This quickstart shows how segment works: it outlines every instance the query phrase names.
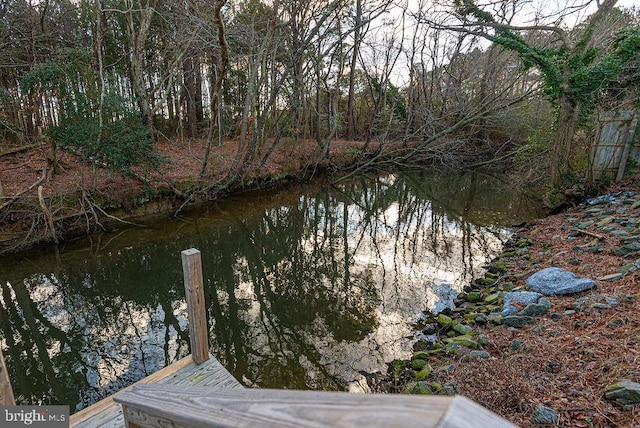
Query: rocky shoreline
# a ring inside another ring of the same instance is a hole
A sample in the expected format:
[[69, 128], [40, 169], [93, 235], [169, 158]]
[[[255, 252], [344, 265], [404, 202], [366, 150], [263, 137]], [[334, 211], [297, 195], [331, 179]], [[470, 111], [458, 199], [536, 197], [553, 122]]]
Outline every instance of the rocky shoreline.
[[386, 375], [370, 375], [369, 382], [374, 391], [419, 394], [463, 394], [521, 426], [559, 425], [568, 426], [636, 426], [640, 421], [640, 326], [640, 194], [632, 181], [625, 191], [619, 191], [588, 200], [567, 212], [533, 222], [518, 230], [506, 244], [502, 254], [485, 267], [484, 277], [477, 278], [456, 297], [454, 308], [447, 308], [438, 313], [427, 313], [416, 326], [416, 341], [411, 359], [390, 361]]

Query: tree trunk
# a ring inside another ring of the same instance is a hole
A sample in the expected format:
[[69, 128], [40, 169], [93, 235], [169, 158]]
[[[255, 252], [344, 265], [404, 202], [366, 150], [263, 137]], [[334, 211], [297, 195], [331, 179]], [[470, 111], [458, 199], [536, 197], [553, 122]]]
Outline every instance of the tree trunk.
[[[212, 86], [210, 89], [211, 93], [210, 97], [211, 119], [211, 124], [218, 118], [220, 97], [222, 90], [222, 85], [226, 72], [229, 61], [229, 48], [226, 39], [225, 27], [221, 12], [222, 7], [225, 5], [227, 0], [216, 0], [214, 11], [214, 21], [218, 34], [217, 34], [220, 51], [219, 55], [215, 59], [211, 73]], [[205, 152], [200, 171], [198, 175], [200, 180], [204, 177], [208, 163], [212, 144], [212, 139], [208, 137], [205, 147]], [[220, 126], [220, 121], [218, 120], [217, 125], [219, 136], [221, 131]]]
[[133, 91], [136, 98], [143, 122], [149, 129], [153, 138], [153, 112], [149, 103], [146, 85], [144, 81], [144, 48], [147, 38], [154, 10], [151, 3], [144, 8], [140, 10], [140, 23], [135, 22], [133, 14], [133, 6], [126, 16], [127, 22], [127, 32], [132, 45], [130, 48], [130, 74]]
[[569, 163], [572, 157], [573, 151], [573, 141], [576, 128], [580, 119], [581, 109], [580, 103], [574, 105], [565, 93], [558, 101], [558, 124], [550, 162], [551, 176], [551, 182], [554, 187], [560, 187], [563, 183], [569, 171], [570, 167]]
[[356, 131], [355, 108], [355, 76], [360, 43], [361, 26], [362, 18], [362, 0], [356, 0], [356, 13], [354, 25], [355, 26], [354, 37], [354, 43], [352, 53], [349, 75], [348, 106], [347, 105], [348, 127], [348, 140], [353, 141], [355, 138]]

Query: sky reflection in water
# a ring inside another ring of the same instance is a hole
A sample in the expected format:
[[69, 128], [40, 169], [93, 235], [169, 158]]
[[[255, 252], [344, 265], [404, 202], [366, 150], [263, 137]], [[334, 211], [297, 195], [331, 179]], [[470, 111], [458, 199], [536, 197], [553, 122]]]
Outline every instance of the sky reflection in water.
[[0, 299], [0, 320], [3, 347], [15, 393], [23, 403], [71, 404], [72, 412], [92, 403], [188, 354], [187, 322], [179, 251], [193, 246], [202, 252], [212, 352], [243, 384], [260, 387], [359, 391], [367, 388], [361, 373], [384, 370], [385, 362], [408, 355], [412, 342], [412, 324], [423, 310], [442, 304], [481, 270], [481, 266], [498, 252], [509, 231], [505, 226], [533, 215], [529, 201], [512, 193], [497, 180], [483, 175], [413, 172], [352, 181], [334, 187], [301, 186], [273, 192], [257, 192], [229, 199], [193, 212], [181, 220], [154, 220], [148, 229], [128, 229], [70, 244], [58, 252], [22, 255], [19, 259], [0, 261], [3, 290]]

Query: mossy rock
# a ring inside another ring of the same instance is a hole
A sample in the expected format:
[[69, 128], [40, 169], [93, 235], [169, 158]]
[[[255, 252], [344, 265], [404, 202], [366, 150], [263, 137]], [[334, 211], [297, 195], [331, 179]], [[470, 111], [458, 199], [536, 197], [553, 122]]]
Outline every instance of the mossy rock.
[[473, 281], [477, 284], [483, 286], [491, 286], [496, 284], [496, 279], [486, 278], [477, 278]]
[[612, 384], [606, 387], [604, 396], [607, 400], [611, 400], [624, 405], [635, 404], [640, 403], [640, 384], [632, 381], [624, 380]]
[[478, 291], [473, 291], [468, 293], [467, 293], [465, 297], [468, 302], [474, 303], [480, 301], [482, 296], [480, 292]]
[[428, 382], [424, 381], [420, 381], [418, 382], [411, 382], [407, 383], [402, 392], [406, 394], [413, 394], [430, 395], [434, 394], [430, 387]]
[[506, 273], [508, 269], [508, 265], [505, 263], [501, 261], [495, 261], [488, 265], [488, 271], [495, 274], [499, 274]]
[[473, 329], [469, 326], [465, 325], [461, 323], [458, 323], [453, 326], [454, 331], [462, 335], [464, 335], [470, 333], [472, 330]]
[[421, 352], [416, 352], [413, 354], [411, 360], [413, 365], [413, 361], [416, 360], [428, 360], [430, 356], [428, 352], [426, 351], [419, 351]]
[[527, 238], [523, 238], [519, 240], [518, 240], [515, 245], [516, 246], [519, 248], [523, 248], [529, 246], [530, 246], [533, 244], [532, 240], [531, 240]]
[[485, 274], [485, 278], [492, 279], [496, 279], [500, 276], [498, 274], [490, 272], [486, 272]]
[[459, 336], [453, 338], [449, 338], [443, 339], [443, 342], [450, 344], [456, 344], [467, 348], [474, 349], [480, 349], [481, 347], [474, 337], [468, 334]]
[[403, 374], [407, 367], [409, 363], [410, 362], [406, 360], [402, 360], [396, 359], [388, 363], [388, 373], [390, 373], [394, 378], [398, 378]]
[[488, 344], [488, 339], [486, 335], [484, 334], [478, 334], [476, 338], [477, 342], [482, 346], [484, 346]]
[[428, 363], [426, 360], [422, 359], [412, 359], [411, 361], [411, 365], [413, 369], [419, 371], [423, 369]]
[[436, 392], [436, 393], [441, 391], [443, 388], [442, 384], [434, 381], [433, 382], [429, 382], [429, 386], [432, 390], [432, 391]]
[[443, 314], [439, 314], [436, 319], [436, 320], [442, 327], [447, 328], [447, 329], [451, 327], [453, 323], [453, 319], [448, 316]]
[[484, 302], [490, 305], [492, 305], [498, 302], [500, 302], [499, 301], [501, 297], [501, 293], [499, 292], [497, 293], [493, 293], [489, 295], [484, 298]]
[[513, 290], [514, 288], [514, 284], [511, 282], [504, 282], [501, 287], [502, 287], [503, 290], [508, 292]]
[[433, 369], [429, 364], [427, 364], [419, 371], [415, 371], [411, 374], [418, 380], [423, 380], [425, 379], [432, 373]]

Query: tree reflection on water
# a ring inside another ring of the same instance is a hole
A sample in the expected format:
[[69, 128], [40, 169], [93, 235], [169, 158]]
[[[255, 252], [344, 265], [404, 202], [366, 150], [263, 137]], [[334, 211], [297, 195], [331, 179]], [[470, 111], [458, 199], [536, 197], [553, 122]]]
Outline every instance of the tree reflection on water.
[[219, 203], [194, 212], [185, 219], [156, 221], [149, 230], [125, 230], [116, 235], [95, 236], [83, 245], [50, 254], [27, 254], [20, 260], [3, 260], [0, 266], [3, 282], [0, 310], [2, 342], [16, 396], [23, 403], [69, 404], [76, 411], [188, 354], [187, 324], [179, 254], [182, 249], [194, 246], [202, 251], [212, 352], [241, 382], [251, 386], [298, 389], [355, 390], [367, 389], [361, 373], [383, 370], [387, 361], [407, 355], [411, 348], [411, 324], [423, 310], [445, 304], [498, 250], [509, 231], [504, 227], [530, 211], [526, 201], [512, 194], [495, 179], [477, 174], [444, 175], [421, 172], [356, 179], [335, 188], [294, 188], [284, 192], [254, 193]]

